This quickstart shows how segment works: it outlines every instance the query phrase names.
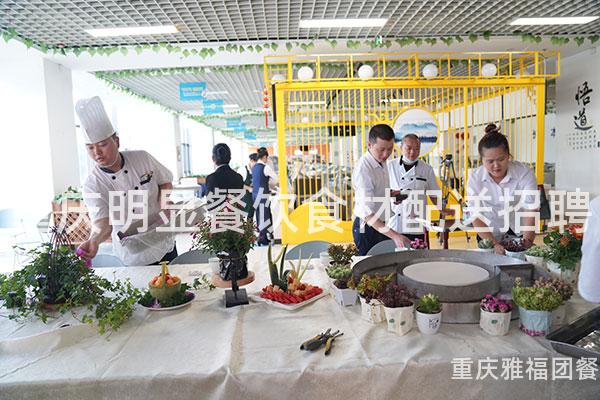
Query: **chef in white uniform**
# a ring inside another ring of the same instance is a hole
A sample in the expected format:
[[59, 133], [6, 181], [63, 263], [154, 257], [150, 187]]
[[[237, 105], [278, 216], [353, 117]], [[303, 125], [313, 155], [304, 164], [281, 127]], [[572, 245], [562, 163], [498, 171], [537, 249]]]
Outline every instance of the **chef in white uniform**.
[[[437, 204], [437, 198], [429, 191], [441, 191], [432, 167], [424, 161], [418, 159], [420, 154], [420, 140], [416, 134], [407, 134], [402, 138], [401, 149], [401, 157], [387, 161], [390, 183], [390, 190], [399, 191], [412, 197], [401, 202], [392, 204], [392, 210], [393, 214], [388, 223], [389, 227], [412, 240], [418, 238], [424, 240], [423, 228], [408, 220], [417, 217], [426, 219], [426, 209], [427, 201], [425, 193], [427, 192], [434, 205]], [[412, 207], [417, 202], [421, 203], [419, 206], [422, 213], [414, 215], [416, 211]]]
[[159, 213], [161, 209], [161, 191], [172, 189], [172, 173], [146, 151], [119, 151], [119, 139], [107, 115], [99, 96], [78, 101], [76, 107], [83, 131], [88, 154], [96, 163], [86, 180], [83, 187], [84, 200], [88, 209], [93, 226], [90, 238], [79, 246], [85, 259], [91, 259], [97, 255], [99, 244], [112, 237], [113, 249], [116, 256], [126, 265], [146, 265], [155, 264], [161, 261], [170, 261], [178, 255], [175, 246], [174, 234], [167, 234], [152, 230], [134, 234], [122, 240], [116, 235], [119, 231], [123, 232], [131, 223], [142, 222], [147, 214], [148, 222], [160, 220]]

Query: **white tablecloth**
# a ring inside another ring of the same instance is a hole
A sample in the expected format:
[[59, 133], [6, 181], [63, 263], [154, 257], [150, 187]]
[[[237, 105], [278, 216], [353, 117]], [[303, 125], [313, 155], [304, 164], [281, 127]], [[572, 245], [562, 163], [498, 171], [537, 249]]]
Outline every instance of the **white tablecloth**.
[[[98, 335], [94, 328], [82, 325], [66, 315], [45, 325], [36, 321], [20, 324], [0, 317], [0, 399], [235, 399], [394, 399], [403, 398], [426, 399], [446, 399], [450, 397], [469, 399], [600, 399], [599, 381], [505, 380], [451, 380], [453, 357], [471, 357], [477, 365], [478, 359], [518, 356], [524, 358], [558, 356], [544, 339], [534, 339], [518, 331], [517, 321], [513, 321], [509, 335], [502, 337], [488, 336], [476, 325], [443, 325], [436, 336], [423, 335], [415, 328], [403, 338], [387, 332], [385, 324], [372, 325], [360, 319], [360, 306], [341, 309], [329, 296], [292, 313], [259, 302], [227, 310], [222, 303], [222, 289], [211, 292], [200, 291], [190, 307], [171, 312], [151, 312], [139, 307], [122, 329], [106, 338]], [[298, 350], [301, 342], [330, 327], [343, 331], [344, 335], [337, 339], [330, 356], [324, 356], [323, 350], [314, 353]], [[114, 269], [116, 278], [130, 277], [136, 286], [144, 287], [150, 278], [159, 273], [159, 267], [126, 267]], [[245, 288], [250, 292], [256, 291], [268, 283], [267, 265], [254, 264], [250, 267], [257, 272], [257, 281]], [[190, 282], [190, 270], [208, 271], [207, 265], [171, 266], [172, 272]], [[327, 278], [319, 267], [307, 272], [304, 280], [326, 287]], [[571, 319], [594, 306], [575, 299], [571, 305]], [[97, 272], [107, 277], [112, 276], [112, 269], [101, 269]]]

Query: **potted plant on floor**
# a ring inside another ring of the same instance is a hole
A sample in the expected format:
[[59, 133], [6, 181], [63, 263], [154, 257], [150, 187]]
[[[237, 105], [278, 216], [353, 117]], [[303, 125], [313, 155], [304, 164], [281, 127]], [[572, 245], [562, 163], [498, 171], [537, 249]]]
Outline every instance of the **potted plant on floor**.
[[482, 239], [477, 243], [478, 245], [477, 251], [488, 252], [493, 252], [494, 250], [494, 244], [492, 240], [488, 239]]
[[578, 275], [577, 270], [582, 255], [581, 250], [583, 239], [582, 225], [571, 225], [561, 233], [558, 229], [552, 229], [544, 238], [544, 243], [548, 246], [547, 263], [548, 271], [554, 276], [565, 280], [571, 283], [575, 283]]
[[553, 289], [560, 294], [562, 301], [561, 305], [554, 310], [552, 314], [552, 325], [563, 325], [566, 321], [566, 304], [572, 296], [574, 291], [572, 285], [562, 279], [556, 278], [539, 278], [534, 282], [533, 286], [542, 288], [544, 287]]
[[426, 334], [435, 334], [439, 329], [441, 324], [442, 310], [442, 306], [438, 297], [430, 293], [419, 298], [416, 313], [417, 325], [421, 333]]
[[416, 296], [415, 292], [402, 285], [396, 283], [390, 282], [378, 296], [377, 299], [383, 303], [388, 331], [397, 333], [401, 336], [406, 334], [412, 329], [414, 322], [414, 300]]
[[348, 287], [349, 280], [352, 279], [352, 269], [347, 266], [331, 266], [326, 269], [327, 274], [332, 280], [331, 285], [335, 301], [342, 306], [353, 306], [356, 302], [358, 294], [356, 290]]
[[337, 245], [333, 244], [328, 247], [329, 262], [331, 266], [346, 266], [350, 267], [352, 261], [352, 257], [357, 254], [357, 249], [354, 244], [342, 245]]
[[383, 291], [386, 285], [391, 281], [394, 275], [393, 273], [385, 277], [378, 275], [370, 276], [366, 274], [362, 275], [358, 282], [351, 280], [348, 282], [350, 287], [356, 289], [359, 295], [359, 299], [361, 303], [361, 314], [362, 318], [371, 323], [377, 324], [385, 320], [383, 305], [377, 298]]
[[519, 307], [520, 321], [520, 329], [530, 336], [545, 336], [549, 333], [552, 319], [552, 311], [559, 307], [563, 301], [561, 296], [555, 289], [547, 287], [523, 287], [520, 278], [517, 278], [512, 289], [513, 302]]
[[491, 295], [487, 295], [480, 301], [480, 308], [481, 312], [480, 317], [480, 327], [487, 333], [494, 336], [499, 336], [506, 335], [510, 328], [512, 305], [505, 300], [500, 299]]
[[522, 260], [526, 260], [525, 256], [525, 252], [527, 248], [521, 238], [514, 238], [512, 239], [506, 239], [501, 242], [501, 244], [504, 248], [507, 256], [518, 259]]
[[526, 250], [525, 255], [526, 260], [536, 266], [543, 268], [545, 263], [544, 259], [545, 259], [548, 253], [548, 249], [544, 246], [533, 245], [533, 246]]

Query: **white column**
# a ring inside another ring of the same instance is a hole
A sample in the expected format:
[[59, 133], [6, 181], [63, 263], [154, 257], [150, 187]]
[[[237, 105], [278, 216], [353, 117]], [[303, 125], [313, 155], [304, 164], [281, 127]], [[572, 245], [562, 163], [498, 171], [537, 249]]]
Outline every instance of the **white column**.
[[173, 119], [174, 125], [174, 137], [176, 150], [177, 168], [175, 180], [178, 181], [183, 175], [183, 159], [181, 153], [181, 127], [179, 115], [174, 115]]
[[74, 105], [72, 91], [72, 78], [70, 69], [44, 58], [43, 64], [49, 135], [52, 184], [55, 195], [62, 192], [70, 186], [79, 186], [80, 181], [76, 132], [75, 128]]

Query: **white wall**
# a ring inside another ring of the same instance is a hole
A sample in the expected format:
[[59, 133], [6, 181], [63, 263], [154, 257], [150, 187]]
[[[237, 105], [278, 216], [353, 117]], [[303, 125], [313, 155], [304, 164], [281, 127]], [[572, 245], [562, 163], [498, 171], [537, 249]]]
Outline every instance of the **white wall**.
[[78, 186], [80, 180], [77, 154], [78, 154], [73, 105], [71, 70], [61, 65], [45, 59], [43, 62], [47, 112], [49, 132], [49, 149], [51, 157], [53, 189], [54, 193], [62, 193], [70, 186]]
[[[556, 188], [562, 190], [572, 190], [579, 188], [583, 191], [590, 191], [592, 196], [600, 194], [600, 144], [600, 73], [600, 54], [598, 47], [561, 60], [561, 76], [557, 78], [556, 107]], [[582, 108], [575, 100], [578, 86], [582, 85], [586, 80], [589, 88], [593, 90], [590, 95], [590, 102], [585, 108], [585, 114], [587, 118], [587, 125], [593, 127], [589, 130], [590, 142], [594, 143], [593, 147], [579, 150], [569, 143], [569, 137], [577, 133], [574, 123], [574, 118]]]
[[0, 196], [0, 209], [14, 209], [28, 222], [36, 222], [51, 210], [50, 203], [54, 195], [52, 181], [47, 118], [43, 62], [42, 54], [33, 49], [27, 50], [25, 46], [16, 41], [0, 41], [0, 132], [3, 144], [0, 148], [0, 172], [2, 188], [2, 196]]
[[[174, 126], [173, 115], [164, 111], [158, 106], [142, 101], [124, 93], [113, 91], [103, 82], [90, 73], [79, 71], [73, 71], [73, 97], [75, 102], [82, 98], [97, 96], [101, 98], [111, 121], [120, 138], [120, 145], [122, 150], [146, 150], [160, 162], [173, 172], [175, 178], [177, 171], [177, 154], [174, 133]], [[79, 131], [78, 138], [80, 142], [79, 146], [82, 162], [86, 159], [85, 154], [85, 148]], [[82, 173], [82, 180], [87, 176], [87, 172]], [[85, 161], [90, 168], [89, 161]]]

